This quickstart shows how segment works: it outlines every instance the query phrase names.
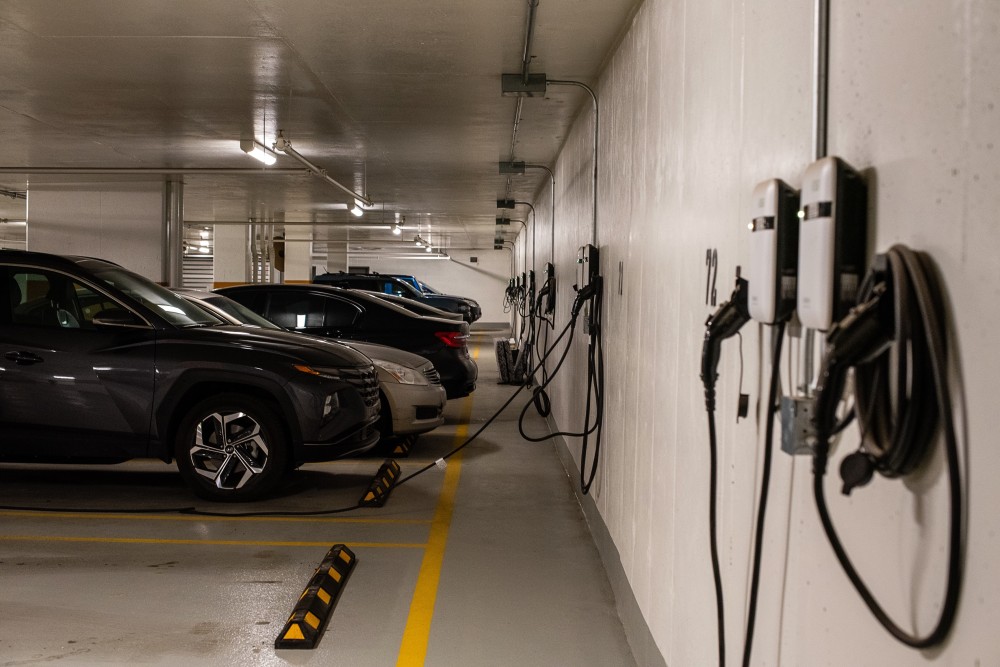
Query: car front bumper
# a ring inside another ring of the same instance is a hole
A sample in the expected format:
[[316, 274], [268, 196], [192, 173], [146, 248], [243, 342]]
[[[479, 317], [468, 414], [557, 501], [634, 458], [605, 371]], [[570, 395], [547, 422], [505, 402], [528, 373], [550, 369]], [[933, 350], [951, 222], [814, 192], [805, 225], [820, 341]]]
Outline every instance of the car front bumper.
[[392, 431], [393, 435], [407, 435], [424, 433], [438, 427], [444, 422], [443, 409], [447, 400], [445, 389], [439, 385], [417, 385], [385, 382], [380, 385], [388, 404], [391, 417]]

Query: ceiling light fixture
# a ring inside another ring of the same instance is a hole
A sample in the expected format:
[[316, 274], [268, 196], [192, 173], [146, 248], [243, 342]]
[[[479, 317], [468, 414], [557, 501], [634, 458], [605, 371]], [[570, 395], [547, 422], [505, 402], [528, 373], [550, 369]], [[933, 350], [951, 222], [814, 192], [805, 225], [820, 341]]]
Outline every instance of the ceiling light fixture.
[[425, 252], [429, 253], [432, 252], [432, 247], [428, 244], [425, 248]]
[[361, 208], [359, 200], [355, 200], [354, 204], [350, 210], [350, 211], [354, 216], [359, 217], [363, 216], [364, 210]]
[[252, 140], [240, 140], [240, 147], [242, 151], [267, 165], [273, 165], [276, 161], [276, 157], [275, 153], [271, 151], [257, 141]]
[[402, 225], [398, 222], [396, 222], [392, 229], [392, 233], [397, 236], [400, 236], [402, 233]]

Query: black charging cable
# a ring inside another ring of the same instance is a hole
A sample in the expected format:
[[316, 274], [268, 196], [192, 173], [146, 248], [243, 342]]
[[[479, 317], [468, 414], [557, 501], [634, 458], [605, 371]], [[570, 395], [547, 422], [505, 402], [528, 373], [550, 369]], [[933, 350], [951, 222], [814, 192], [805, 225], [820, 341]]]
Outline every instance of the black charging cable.
[[703, 382], [709, 434], [710, 466], [709, 533], [711, 561], [716, 598], [718, 651], [720, 667], [725, 666], [725, 641], [724, 600], [718, 552], [717, 529], [717, 453], [718, 449], [715, 416], [715, 386], [718, 376], [717, 369], [721, 354], [721, 342], [735, 335], [750, 318], [748, 307], [748, 282], [741, 277], [738, 267], [735, 288], [729, 300], [706, 320], [706, 330], [703, 344], [701, 378]]
[[771, 360], [772, 364], [770, 382], [766, 407], [766, 421], [761, 484], [754, 544], [750, 594], [748, 601], [748, 610], [742, 663], [744, 667], [749, 667], [752, 651], [759, 586], [765, 524], [772, 459], [772, 444], [774, 429], [774, 414], [777, 409], [778, 389], [780, 382], [780, 360], [785, 329], [784, 321], [777, 323], [773, 333], [774, 341]]
[[[600, 458], [604, 416], [604, 368], [602, 335], [603, 285], [602, 276], [595, 276], [590, 283], [578, 292], [571, 310], [571, 335], [554, 369], [542, 383], [533, 390], [535, 398], [545, 390], [558, 374], [571, 348], [572, 338], [580, 314], [587, 303], [591, 303], [590, 334], [587, 355], [587, 396], [584, 415], [584, 428], [580, 431], [555, 431], [542, 436], [531, 436], [525, 429], [525, 419], [528, 410], [535, 400], [524, 405], [518, 419], [519, 434], [528, 442], [541, 442], [557, 436], [581, 438], [580, 486], [584, 495], [588, 494], [595, 479]], [[547, 358], [558, 342], [558, 338], [545, 354]], [[592, 445], [594, 456], [588, 456]], [[595, 420], [591, 425], [591, 414]]]
[[[823, 528], [842, 568], [876, 619], [897, 640], [915, 649], [935, 646], [945, 640], [955, 620], [962, 579], [962, 492], [959, 454], [948, 378], [945, 305], [942, 290], [929, 256], [898, 244], [877, 259], [859, 291], [859, 305], [830, 330], [817, 389], [814, 419], [818, 440], [813, 465], [813, 492]], [[855, 413], [863, 437], [860, 449], [843, 460], [841, 468], [845, 494], [869, 481], [876, 470], [889, 478], [902, 476], [915, 469], [925, 457], [941, 425], [948, 470], [950, 515], [947, 585], [938, 620], [930, 633], [920, 636], [901, 629], [880, 606], [852, 564], [836, 532], [826, 504], [823, 482], [829, 456], [830, 440], [836, 424], [836, 412], [851, 367], [855, 374]]]

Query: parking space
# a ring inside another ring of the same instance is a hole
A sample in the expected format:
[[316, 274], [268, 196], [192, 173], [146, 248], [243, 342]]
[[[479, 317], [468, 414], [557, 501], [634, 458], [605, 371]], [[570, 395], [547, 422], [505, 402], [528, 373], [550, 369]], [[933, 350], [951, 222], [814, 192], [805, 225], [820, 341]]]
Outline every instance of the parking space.
[[[85, 507], [103, 510], [99, 513], [1, 511], [0, 516], [0, 664], [32, 664], [38, 662], [176, 664], [630, 664], [628, 650], [607, 582], [567, 479], [551, 445], [530, 445], [517, 438], [517, 402], [478, 440], [456, 457], [395, 489], [385, 507], [324, 516], [215, 517], [160, 511], [142, 515], [125, 511], [192, 507], [223, 512], [314, 511], [352, 505], [361, 497], [382, 459], [372, 458], [309, 465], [297, 472], [276, 499], [237, 505], [196, 503], [172, 467], [149, 461], [97, 467], [0, 466], [0, 504], [57, 508]], [[343, 542], [357, 554], [359, 560], [317, 650], [274, 650], [273, 643], [308, 579], [331, 545]], [[440, 458], [492, 414], [514, 388], [498, 386], [492, 354], [479, 356], [481, 387], [469, 398], [448, 402], [446, 425], [420, 438], [408, 459], [399, 459], [404, 475]], [[481, 335], [472, 350], [491, 350], [490, 339]]]

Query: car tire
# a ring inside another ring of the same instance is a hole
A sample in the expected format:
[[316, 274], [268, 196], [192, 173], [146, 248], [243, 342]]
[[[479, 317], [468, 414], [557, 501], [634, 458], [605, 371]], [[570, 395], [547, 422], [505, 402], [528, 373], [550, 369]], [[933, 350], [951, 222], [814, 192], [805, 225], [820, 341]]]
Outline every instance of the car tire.
[[179, 471], [198, 496], [212, 501], [239, 502], [259, 499], [273, 490], [287, 471], [290, 447], [287, 436], [275, 411], [264, 402], [254, 397], [238, 394], [222, 394], [201, 401], [189, 410], [183, 419], [177, 432], [174, 454]]

